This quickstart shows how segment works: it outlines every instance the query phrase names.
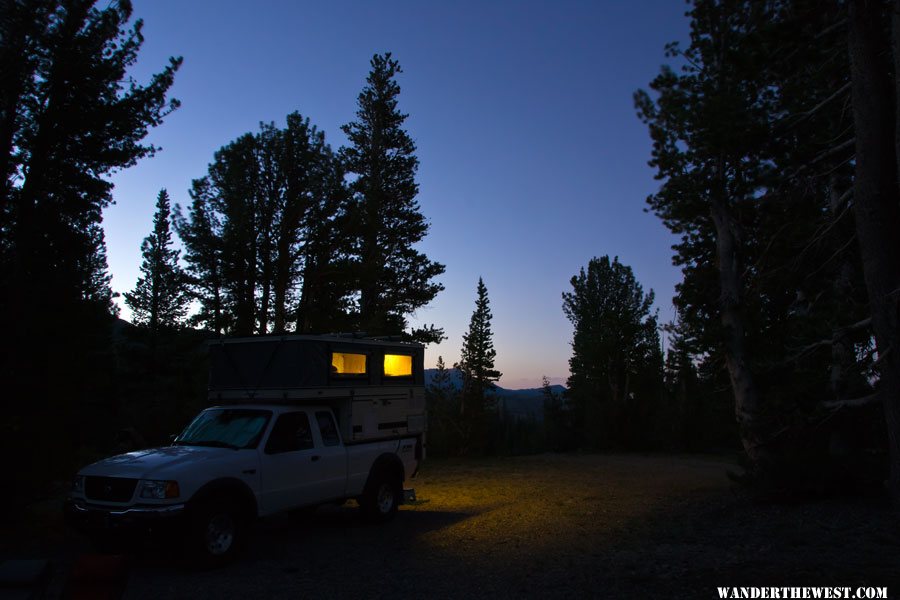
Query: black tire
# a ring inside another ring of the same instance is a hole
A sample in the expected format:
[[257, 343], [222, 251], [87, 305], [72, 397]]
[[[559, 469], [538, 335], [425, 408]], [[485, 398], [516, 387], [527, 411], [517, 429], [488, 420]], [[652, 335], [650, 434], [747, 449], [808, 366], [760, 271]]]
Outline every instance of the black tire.
[[359, 502], [364, 516], [370, 522], [385, 522], [391, 520], [396, 514], [402, 498], [402, 482], [385, 469], [382, 469], [373, 473]]
[[207, 501], [191, 510], [187, 550], [191, 553], [189, 557], [196, 566], [203, 568], [211, 568], [226, 564], [234, 560], [246, 542], [248, 530], [249, 520], [238, 502], [230, 500]]

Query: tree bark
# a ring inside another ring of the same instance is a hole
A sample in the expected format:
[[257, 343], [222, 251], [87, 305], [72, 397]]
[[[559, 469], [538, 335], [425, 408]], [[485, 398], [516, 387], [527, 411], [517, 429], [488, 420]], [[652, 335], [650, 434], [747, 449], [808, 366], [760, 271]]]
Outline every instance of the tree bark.
[[762, 407], [762, 403], [750, 364], [746, 347], [744, 319], [741, 309], [742, 286], [740, 276], [741, 271], [737, 250], [737, 241], [728, 204], [724, 170], [724, 158], [719, 158], [716, 176], [718, 184], [711, 195], [711, 215], [716, 231], [716, 253], [720, 287], [721, 322], [724, 330], [724, 354], [735, 401], [735, 414], [739, 427], [741, 442], [755, 472], [765, 471], [772, 455], [768, 447], [768, 428]]
[[[853, 367], [855, 357], [851, 337], [852, 327], [837, 328], [832, 332], [831, 345], [831, 353], [830, 384], [835, 401], [844, 400], [847, 389], [847, 371]], [[837, 275], [832, 285], [833, 294], [838, 298], [850, 298], [852, 290], [851, 276], [852, 268], [849, 258], [845, 255], [841, 260]], [[842, 202], [842, 195], [838, 193], [836, 178], [832, 175], [829, 179], [829, 190], [831, 217], [835, 223], [840, 219]]]
[[897, 172], [900, 176], [900, 77], [896, 68], [900, 67], [900, 0], [894, 0], [892, 11], [892, 45], [894, 66], [895, 106], [895, 156], [897, 164]]
[[[900, 507], [900, 317], [898, 313], [900, 293], [900, 248], [896, 235], [900, 228], [900, 198], [897, 186], [897, 152], [895, 144], [895, 114], [892, 102], [888, 68], [878, 40], [882, 39], [881, 3], [852, 0], [849, 4], [849, 49], [852, 85], [852, 101], [856, 143], [856, 158], [854, 188], [854, 213], [879, 360], [879, 388], [885, 412], [890, 456], [889, 490], [896, 507]], [[900, 34], [896, 28], [893, 36]]]

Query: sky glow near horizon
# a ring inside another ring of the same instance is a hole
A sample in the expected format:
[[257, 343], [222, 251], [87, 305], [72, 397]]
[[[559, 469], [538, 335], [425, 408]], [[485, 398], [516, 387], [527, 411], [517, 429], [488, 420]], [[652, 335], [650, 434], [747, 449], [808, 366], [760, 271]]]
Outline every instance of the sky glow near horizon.
[[296, 110], [312, 120], [335, 150], [347, 141], [339, 127], [355, 118], [356, 102], [374, 53], [390, 51], [401, 64], [399, 108], [410, 116], [404, 126], [417, 144], [419, 203], [431, 229], [419, 249], [446, 266], [443, 292], [412, 319], [413, 324], [432, 323], [444, 328], [449, 339], [426, 350], [426, 368], [433, 368], [439, 354], [449, 366], [455, 362], [474, 306], [478, 276], [483, 277], [489, 293], [500, 385], [509, 388], [538, 387], [544, 374], [557, 384], [567, 379], [572, 328], [562, 312], [561, 293], [570, 289], [569, 279], [593, 257], [608, 254], [631, 266], [645, 290], [654, 289], [661, 323], [673, 318], [672, 295], [681, 273], [671, 263], [673, 237], [654, 215], [644, 212], [646, 197], [660, 187], [647, 163], [651, 150], [649, 135], [633, 109], [632, 92], [648, 86], [665, 62], [664, 44], [688, 38], [687, 5], [679, 0], [631, 2], [271, 2], [134, 0], [134, 16], [143, 19], [145, 42], [132, 75], [143, 84], [172, 56], [185, 57], [170, 94], [183, 102], [146, 140], [162, 148], [157, 155], [113, 176], [115, 204], [103, 212], [113, 290], [121, 293], [132, 289], [139, 275], [141, 241], [150, 232], [157, 193], [166, 187], [174, 204], [188, 206], [191, 180], [204, 176], [216, 150], [267, 121], [283, 127], [286, 115]]

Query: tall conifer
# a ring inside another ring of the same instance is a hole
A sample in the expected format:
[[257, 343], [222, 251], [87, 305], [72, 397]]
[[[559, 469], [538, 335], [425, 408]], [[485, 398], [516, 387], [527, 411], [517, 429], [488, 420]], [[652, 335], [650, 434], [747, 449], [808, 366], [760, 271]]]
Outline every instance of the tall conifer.
[[144, 240], [142, 244], [143, 261], [140, 268], [142, 274], [133, 291], [124, 293], [126, 303], [133, 311], [133, 323], [147, 327], [154, 334], [163, 329], [173, 329], [180, 326], [187, 312], [188, 304], [185, 275], [178, 264], [179, 251], [173, 248], [170, 226], [170, 200], [166, 190], [162, 189], [158, 195], [153, 224], [153, 231]]
[[[415, 180], [418, 163], [415, 144], [403, 127], [407, 116], [398, 110], [399, 87], [394, 77], [402, 72], [398, 62], [388, 53], [373, 56], [366, 85], [358, 97], [357, 120], [341, 127], [350, 140], [350, 146], [341, 150], [346, 169], [356, 176], [350, 187], [353, 197], [352, 221], [355, 229], [360, 328], [372, 334], [393, 334], [402, 332], [407, 326], [407, 316], [431, 301], [444, 287], [432, 280], [444, 272], [444, 265], [430, 260], [412, 247], [424, 238], [429, 228], [416, 200], [418, 185]], [[428, 327], [413, 333], [421, 341], [441, 341], [443, 330]]]
[[494, 400], [489, 394], [502, 374], [494, 366], [496, 352], [493, 345], [493, 334], [491, 328], [492, 315], [489, 305], [488, 292], [483, 280], [479, 277], [475, 309], [471, 317], [468, 331], [463, 336], [463, 344], [460, 355], [460, 360], [455, 366], [462, 374], [462, 386], [460, 408], [464, 431], [461, 451], [464, 453], [483, 444], [487, 426], [488, 412], [493, 408]]

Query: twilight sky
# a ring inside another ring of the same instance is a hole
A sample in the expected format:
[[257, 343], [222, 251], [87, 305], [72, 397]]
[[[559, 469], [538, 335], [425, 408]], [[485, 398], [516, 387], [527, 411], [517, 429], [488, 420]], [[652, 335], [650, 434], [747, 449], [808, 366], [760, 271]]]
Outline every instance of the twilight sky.
[[149, 233], [158, 189], [167, 188], [174, 204], [188, 205], [190, 180], [203, 176], [215, 150], [266, 121], [283, 127], [286, 114], [296, 110], [315, 123], [335, 150], [346, 141], [339, 127], [352, 119], [373, 53], [390, 51], [402, 66], [400, 108], [409, 115], [406, 128], [418, 146], [421, 210], [432, 226], [421, 247], [429, 257], [445, 264], [444, 291], [412, 320], [444, 327], [449, 339], [426, 350], [426, 367], [433, 367], [438, 355], [453, 364], [473, 309], [477, 279], [483, 277], [490, 295], [500, 385], [509, 388], [537, 387], [543, 374], [560, 384], [567, 378], [572, 328], [561, 311], [561, 295], [572, 276], [594, 256], [615, 255], [632, 268], [645, 289], [654, 288], [662, 322], [673, 317], [671, 298], [680, 275], [670, 261], [673, 238], [654, 215], [643, 212], [646, 196], [659, 188], [648, 165], [651, 144], [645, 126], [636, 118], [631, 94], [649, 83], [664, 62], [664, 44], [689, 37], [682, 0], [501, 1], [330, 1], [134, 0], [134, 16], [144, 19], [146, 40], [133, 74], [142, 84], [174, 54], [185, 57], [171, 92], [183, 105], [147, 138], [162, 149], [156, 156], [113, 176], [115, 205], [105, 210], [104, 221], [114, 291], [131, 290], [139, 274], [141, 240]]

